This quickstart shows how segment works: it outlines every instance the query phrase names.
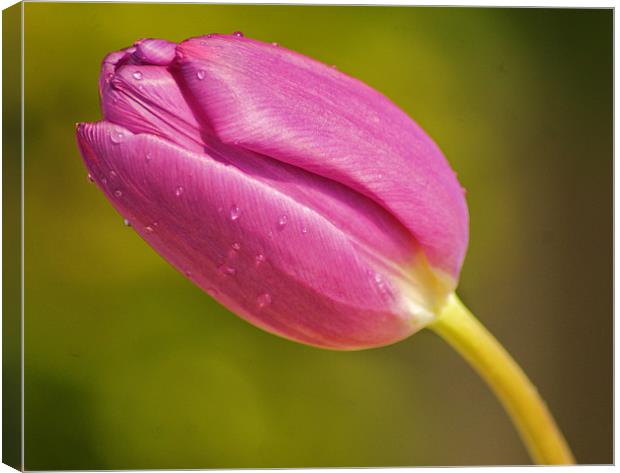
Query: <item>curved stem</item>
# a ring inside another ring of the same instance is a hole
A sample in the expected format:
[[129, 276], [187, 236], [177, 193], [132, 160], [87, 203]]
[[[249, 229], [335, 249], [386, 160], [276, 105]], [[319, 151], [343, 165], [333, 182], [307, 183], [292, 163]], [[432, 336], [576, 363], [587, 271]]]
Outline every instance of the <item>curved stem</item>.
[[520, 434], [533, 460], [539, 464], [574, 464], [575, 460], [564, 438], [544, 402], [531, 382], [509, 354], [462, 303], [453, 293], [440, 315], [428, 327], [438, 334], [463, 356], [488, 384], [502, 403]]

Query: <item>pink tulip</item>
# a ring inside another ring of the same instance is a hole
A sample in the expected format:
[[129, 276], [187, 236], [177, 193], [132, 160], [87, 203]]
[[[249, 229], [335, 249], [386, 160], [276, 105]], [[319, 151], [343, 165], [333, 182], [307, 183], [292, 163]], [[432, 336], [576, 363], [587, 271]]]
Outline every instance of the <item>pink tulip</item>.
[[96, 182], [117, 210], [154, 249], [193, 282], [241, 317], [265, 330], [299, 342], [332, 349], [359, 349], [395, 343], [426, 326], [451, 344], [479, 372], [502, 401], [535, 461], [544, 464], [574, 464], [570, 449], [534, 386], [493, 336], [489, 334], [454, 294], [468, 240], [468, 213], [463, 191], [441, 151], [417, 124], [380, 93], [337, 70], [276, 45], [258, 42], [236, 34], [196, 37], [177, 44], [155, 39], [140, 40], [130, 48], [109, 54], [103, 62], [99, 85], [104, 121], [77, 125], [78, 144], [92, 180]]
[[206, 292], [246, 320], [270, 332], [304, 343], [334, 349], [358, 349], [395, 343], [430, 323], [456, 286], [468, 239], [467, 207], [461, 187], [441, 151], [417, 124], [379, 92], [331, 67], [281, 47], [235, 35], [207, 35], [175, 44], [163, 40], [143, 39], [130, 48], [109, 54], [103, 61], [99, 85], [104, 121], [77, 125], [78, 145], [92, 178], [123, 217], [164, 258]]

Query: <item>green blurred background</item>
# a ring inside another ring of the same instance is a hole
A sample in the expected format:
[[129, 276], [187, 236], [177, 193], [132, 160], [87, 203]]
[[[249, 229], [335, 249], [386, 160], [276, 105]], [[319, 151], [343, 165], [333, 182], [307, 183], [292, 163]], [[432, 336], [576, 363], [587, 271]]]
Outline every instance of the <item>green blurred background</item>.
[[524, 9], [84, 4], [25, 3], [25, 465], [27, 469], [84, 469], [445, 465], [522, 464], [530, 461], [506, 415], [483, 383], [445, 343], [426, 331], [391, 347], [351, 353], [329, 352], [288, 342], [254, 328], [218, 305], [173, 269], [125, 225], [95, 185], [89, 184], [74, 140], [74, 122], [99, 120], [97, 77], [102, 56], [146, 36], [178, 41], [193, 35], [241, 30], [248, 36], [280, 44], [329, 63], [379, 89], [415, 118], [441, 146], [466, 188], [471, 217], [471, 241], [459, 288], [462, 298], [520, 362], [548, 402], [581, 463], [611, 463], [612, 454], [612, 11]]

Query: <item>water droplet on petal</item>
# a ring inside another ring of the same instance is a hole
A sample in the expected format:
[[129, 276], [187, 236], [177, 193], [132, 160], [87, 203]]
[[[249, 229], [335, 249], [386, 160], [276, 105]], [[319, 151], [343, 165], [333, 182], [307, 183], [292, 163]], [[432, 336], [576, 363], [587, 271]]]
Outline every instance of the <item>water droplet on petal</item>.
[[276, 42], [272, 42], [271, 44], [275, 47], [277, 47], [280, 45]]
[[185, 274], [188, 278], [192, 276], [192, 272], [189, 270], [187, 270], [184, 272]]
[[383, 278], [381, 274], [375, 272], [374, 276], [374, 280], [378, 289], [380, 293], [384, 294], [384, 295], [389, 293], [389, 289], [388, 285]]
[[143, 77], [143, 73], [139, 71], [135, 71], [132, 75], [134, 79], [139, 80], [141, 80]]
[[206, 76], [206, 72], [204, 70], [200, 70], [198, 71], [197, 71], [196, 75], [198, 79], [199, 80], [203, 80]]
[[185, 189], [181, 186], [180, 186], [175, 189], [175, 194], [178, 198], [179, 197], [183, 194], [184, 190]]
[[233, 276], [236, 274], [237, 270], [233, 267], [226, 264], [224, 264], [218, 269], [223, 273], [232, 276]]
[[239, 207], [235, 206], [232, 206], [230, 210], [230, 218], [232, 221], [236, 221], [240, 216], [240, 211]]
[[244, 37], [244, 34], [240, 31], [236, 31], [232, 33], [233, 36], [238, 37]]
[[255, 260], [255, 264], [257, 267], [264, 263], [266, 260], [266, 258], [264, 254], [260, 253], [256, 255]]
[[307, 227], [302, 227], [301, 231], [303, 235], [304, 234], [307, 234], [308, 230]]
[[147, 163], [147, 164], [151, 162], [152, 158], [150, 154], [146, 154], [145, 159]]
[[237, 242], [236, 242], [231, 245], [232, 247], [235, 251], [239, 251], [241, 249], [241, 245]]
[[88, 179], [91, 183], [94, 182], [95, 182], [93, 177], [92, 174], [88, 173], [87, 177]]
[[110, 178], [113, 179], [117, 176], [117, 173], [115, 171], [111, 170], [109, 174]]
[[128, 219], [124, 219], [124, 225], [130, 227], [132, 226], [129, 220]]
[[283, 215], [279, 217], [278, 221], [278, 225], [281, 229], [286, 225], [288, 221], [288, 217], [285, 215]]
[[114, 75], [114, 74], [110, 72], [111, 73], [107, 73], [105, 79], [105, 80], [108, 84], [112, 78]]
[[119, 131], [112, 131], [110, 135], [110, 139], [114, 144], [118, 144], [122, 142], [123, 141], [125, 137], [123, 133]]
[[119, 198], [123, 195], [122, 191], [120, 190], [115, 190], [114, 193], [115, 196]]
[[383, 174], [381, 173], [380, 172], [377, 176], [378, 179], [382, 179], [383, 178]]
[[256, 304], [259, 310], [264, 308], [270, 305], [272, 301], [272, 299], [271, 295], [267, 293], [262, 293], [264, 294], [259, 295], [256, 300]]
[[146, 225], [145, 230], [148, 233], [152, 233], [154, 232], [154, 228], [151, 226], [147, 226]]

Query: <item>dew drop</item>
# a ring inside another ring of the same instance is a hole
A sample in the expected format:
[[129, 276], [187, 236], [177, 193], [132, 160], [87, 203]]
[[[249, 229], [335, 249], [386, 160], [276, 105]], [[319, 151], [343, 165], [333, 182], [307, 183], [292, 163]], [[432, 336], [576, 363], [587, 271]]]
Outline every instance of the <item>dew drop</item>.
[[135, 71], [132, 75], [135, 80], [142, 80], [143, 76], [143, 73], [139, 71]]
[[271, 42], [272, 46], [277, 47], [280, 45], [276, 42], [272, 42], [272, 44]]
[[111, 132], [110, 136], [110, 140], [115, 144], [117, 144], [121, 143], [124, 139], [125, 137], [123, 133], [118, 131], [113, 131], [115, 132]]
[[223, 273], [227, 275], [233, 276], [236, 274], [237, 270], [233, 267], [226, 264], [224, 264], [220, 266], [219, 270]]
[[122, 197], [123, 194], [121, 190], [115, 190], [114, 193], [114, 195], [118, 198]]
[[147, 226], [146, 225], [145, 230], [148, 233], [152, 233], [154, 232], [154, 228], [151, 226]]
[[286, 215], [282, 215], [278, 220], [278, 225], [280, 228], [281, 229], [286, 225], [288, 221], [288, 217]]
[[304, 234], [307, 234], [308, 230], [307, 227], [302, 227], [301, 231], [303, 235]]
[[192, 277], [192, 272], [190, 270], [186, 270], [184, 273], [188, 278], [191, 277]]
[[175, 189], [175, 194], [178, 198], [179, 197], [183, 194], [184, 190], [185, 189], [181, 186], [180, 186]]
[[380, 172], [377, 176], [378, 179], [383, 179], [383, 174], [381, 173]]
[[204, 70], [200, 70], [198, 71], [197, 71], [196, 75], [198, 79], [199, 80], [203, 80], [206, 76], [206, 72]]
[[266, 260], [266, 258], [264, 254], [260, 253], [256, 255], [255, 260], [255, 264], [257, 267], [264, 263]]
[[230, 218], [232, 221], [236, 221], [240, 216], [240, 211], [239, 207], [235, 206], [232, 206], [230, 210]]
[[379, 273], [375, 273], [374, 276], [374, 280], [378, 289], [380, 293], [385, 294], [389, 293], [389, 289], [387, 284], [383, 278]]
[[115, 179], [113, 178], [117, 177], [117, 173], [115, 171], [111, 170], [109, 174], [109, 176], [111, 179]]
[[145, 159], [147, 163], [147, 164], [151, 162], [152, 158], [150, 154], [146, 154]]
[[244, 37], [244, 34], [240, 31], [235, 31], [234, 33], [233, 31], [233, 36], [238, 37]]
[[236, 250], [234, 251], [239, 251], [241, 249], [241, 245], [237, 242], [236, 242], [231, 245], [232, 249]]
[[132, 226], [129, 220], [128, 219], [124, 219], [124, 225], [128, 227], [131, 227]]
[[110, 72], [111, 73], [107, 73], [106, 76], [105, 80], [108, 84], [112, 78], [114, 75], [114, 74]]
[[90, 182], [92, 183], [96, 181], [94, 179], [92, 175], [93, 174], [88, 173], [87, 177], [89, 181]]
[[262, 293], [264, 294], [259, 295], [256, 300], [256, 304], [259, 310], [264, 308], [270, 305], [272, 301], [272, 299], [271, 295], [267, 293]]

